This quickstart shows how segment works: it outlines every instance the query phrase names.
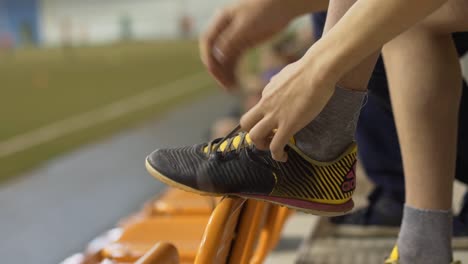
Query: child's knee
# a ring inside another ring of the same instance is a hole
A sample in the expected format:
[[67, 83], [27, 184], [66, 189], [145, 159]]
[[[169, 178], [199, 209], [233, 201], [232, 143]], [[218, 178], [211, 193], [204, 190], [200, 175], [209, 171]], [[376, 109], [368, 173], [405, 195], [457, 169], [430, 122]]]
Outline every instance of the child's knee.
[[468, 0], [449, 0], [448, 2], [421, 22], [418, 26], [427, 30], [433, 34], [449, 34], [455, 32], [468, 31]]

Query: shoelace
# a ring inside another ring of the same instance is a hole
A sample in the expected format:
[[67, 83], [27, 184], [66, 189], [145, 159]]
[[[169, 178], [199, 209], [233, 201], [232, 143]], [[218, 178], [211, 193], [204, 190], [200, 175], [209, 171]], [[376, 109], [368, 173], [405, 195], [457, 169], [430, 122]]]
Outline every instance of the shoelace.
[[243, 146], [252, 146], [252, 144], [248, 143], [246, 139], [247, 135], [247, 133], [246, 132], [242, 132], [238, 133], [238, 132], [241, 128], [240, 124], [239, 124], [230, 132], [224, 137], [220, 139], [216, 139], [208, 143], [207, 147], [208, 149], [208, 155], [210, 156], [217, 153], [221, 145], [225, 142], [226, 142], [226, 146], [224, 148], [221, 152], [223, 155], [229, 151], [233, 146], [234, 139], [238, 137], [240, 138], [240, 141], [237, 146], [234, 146], [237, 154], [239, 153]]

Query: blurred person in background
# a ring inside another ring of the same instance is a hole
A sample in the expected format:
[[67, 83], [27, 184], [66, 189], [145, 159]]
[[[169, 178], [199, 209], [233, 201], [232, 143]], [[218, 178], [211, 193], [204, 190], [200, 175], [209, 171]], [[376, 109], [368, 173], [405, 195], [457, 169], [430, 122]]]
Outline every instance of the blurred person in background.
[[180, 17], [178, 23], [180, 35], [183, 38], [188, 38], [192, 37], [193, 33], [194, 25], [194, 20], [192, 16], [188, 13], [183, 13]]
[[10, 53], [13, 51], [14, 45], [14, 41], [12, 35], [7, 32], [2, 32], [4, 33], [0, 33], [0, 50], [6, 52], [6, 53]]
[[73, 21], [69, 18], [62, 18], [59, 25], [60, 31], [60, 36], [61, 45], [64, 50], [67, 50], [73, 46], [73, 26], [74, 28]]

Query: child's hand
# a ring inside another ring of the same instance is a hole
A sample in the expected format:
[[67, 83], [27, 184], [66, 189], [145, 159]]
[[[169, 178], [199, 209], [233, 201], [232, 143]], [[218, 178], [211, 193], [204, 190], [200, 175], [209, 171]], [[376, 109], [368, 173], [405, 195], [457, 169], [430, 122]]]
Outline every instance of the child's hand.
[[303, 58], [297, 62], [289, 65], [282, 70], [279, 74], [274, 77], [264, 90], [262, 98], [258, 104], [244, 115], [241, 120], [241, 126], [243, 130], [250, 131], [250, 137], [258, 149], [270, 149], [273, 158], [278, 161], [286, 161], [287, 157], [284, 148], [294, 134], [303, 128], [317, 116], [323, 109], [334, 92], [336, 82], [335, 79], [324, 75], [324, 71], [313, 69], [321, 67], [306, 66]]

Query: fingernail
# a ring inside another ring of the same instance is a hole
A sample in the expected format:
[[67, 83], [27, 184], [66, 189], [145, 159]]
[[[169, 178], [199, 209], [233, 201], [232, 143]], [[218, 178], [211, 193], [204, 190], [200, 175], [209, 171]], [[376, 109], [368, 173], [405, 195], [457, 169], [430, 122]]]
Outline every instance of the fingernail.
[[223, 63], [225, 59], [225, 55], [224, 54], [218, 47], [214, 47], [212, 51], [212, 54], [214, 58], [219, 62], [217, 63]]

